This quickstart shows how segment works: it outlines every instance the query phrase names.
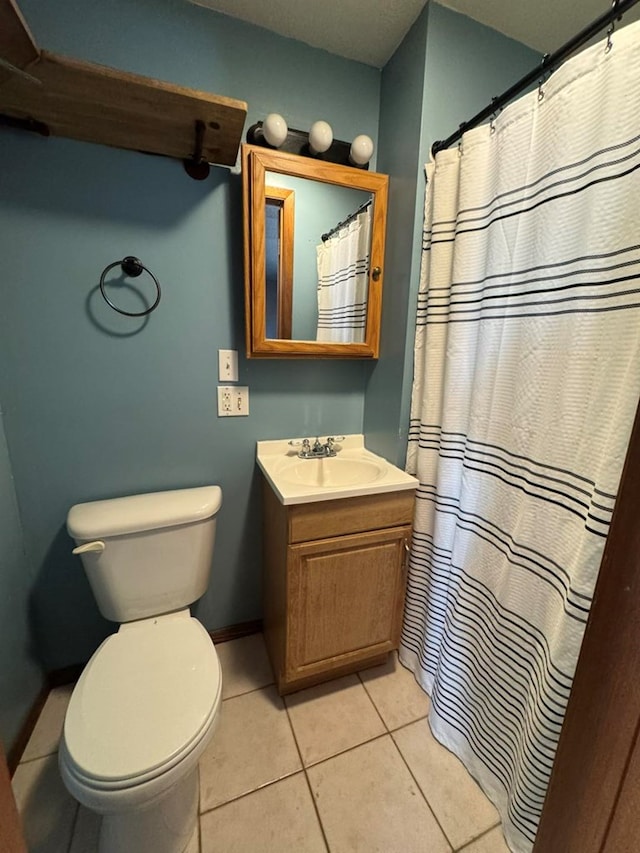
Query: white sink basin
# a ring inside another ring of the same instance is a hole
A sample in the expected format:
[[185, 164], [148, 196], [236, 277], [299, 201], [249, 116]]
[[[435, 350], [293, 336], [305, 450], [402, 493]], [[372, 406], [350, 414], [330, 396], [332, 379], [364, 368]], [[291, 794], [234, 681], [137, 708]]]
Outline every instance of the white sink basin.
[[336, 457], [313, 459], [298, 459], [282, 466], [279, 471], [279, 475], [289, 483], [328, 488], [370, 483], [382, 477], [386, 468], [374, 461], [336, 456]]
[[419, 483], [415, 478], [365, 448], [363, 435], [350, 435], [336, 444], [337, 456], [306, 459], [298, 457], [297, 451], [300, 439], [293, 448], [286, 439], [257, 442], [257, 463], [280, 501], [284, 505], [337, 499], [410, 489], [414, 491]]

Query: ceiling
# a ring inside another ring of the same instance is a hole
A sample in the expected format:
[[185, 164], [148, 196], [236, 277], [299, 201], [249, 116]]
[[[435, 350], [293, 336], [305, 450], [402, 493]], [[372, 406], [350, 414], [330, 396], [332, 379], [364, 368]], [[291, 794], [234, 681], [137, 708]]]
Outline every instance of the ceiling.
[[[296, 0], [192, 0], [190, 1], [341, 56], [381, 68], [387, 63], [425, 4], [424, 0]], [[610, 7], [608, 0], [480, 0], [438, 0], [441, 4], [468, 16], [542, 53], [553, 51]], [[640, 19], [640, 3], [625, 16], [625, 22]]]

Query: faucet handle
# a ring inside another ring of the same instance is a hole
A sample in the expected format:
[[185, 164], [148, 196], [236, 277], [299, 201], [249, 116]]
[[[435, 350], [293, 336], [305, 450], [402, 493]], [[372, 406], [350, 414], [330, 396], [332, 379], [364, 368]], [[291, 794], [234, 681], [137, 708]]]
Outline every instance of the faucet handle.
[[333, 457], [337, 455], [337, 451], [334, 447], [335, 443], [344, 440], [344, 436], [332, 437], [334, 436], [328, 436], [326, 440], [325, 448], [327, 456]]
[[326, 440], [327, 444], [330, 446], [337, 442], [340, 442], [345, 440], [345, 436], [328, 436]]
[[288, 444], [293, 447], [298, 447], [302, 448], [299, 450], [297, 455], [301, 458], [307, 458], [311, 456], [311, 447], [310, 442], [308, 438], [302, 439], [293, 439], [288, 441]]
[[307, 458], [311, 456], [311, 447], [310, 442], [308, 438], [305, 438], [301, 440], [291, 440], [287, 443], [294, 447], [301, 447], [297, 455], [301, 458]]

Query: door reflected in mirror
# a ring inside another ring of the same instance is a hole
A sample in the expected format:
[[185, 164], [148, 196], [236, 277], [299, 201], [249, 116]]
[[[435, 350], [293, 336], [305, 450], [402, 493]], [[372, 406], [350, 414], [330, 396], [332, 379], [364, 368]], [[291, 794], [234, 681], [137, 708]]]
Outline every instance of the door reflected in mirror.
[[302, 356], [377, 357], [380, 314], [388, 176], [249, 145], [243, 147], [243, 184], [245, 211], [245, 279], [247, 346], [248, 356]]
[[266, 280], [265, 317], [267, 338], [276, 338], [290, 339], [292, 335], [292, 311], [294, 248], [295, 194], [293, 190], [275, 186], [267, 186], [265, 190], [265, 271]]

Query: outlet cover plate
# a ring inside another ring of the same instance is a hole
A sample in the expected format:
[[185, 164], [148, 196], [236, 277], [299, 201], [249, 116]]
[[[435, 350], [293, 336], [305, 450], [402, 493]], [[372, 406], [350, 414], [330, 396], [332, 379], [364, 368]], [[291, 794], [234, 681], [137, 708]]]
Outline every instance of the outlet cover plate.
[[217, 387], [218, 411], [218, 416], [222, 417], [249, 416], [249, 390], [247, 386], [221, 385]]

